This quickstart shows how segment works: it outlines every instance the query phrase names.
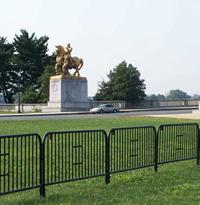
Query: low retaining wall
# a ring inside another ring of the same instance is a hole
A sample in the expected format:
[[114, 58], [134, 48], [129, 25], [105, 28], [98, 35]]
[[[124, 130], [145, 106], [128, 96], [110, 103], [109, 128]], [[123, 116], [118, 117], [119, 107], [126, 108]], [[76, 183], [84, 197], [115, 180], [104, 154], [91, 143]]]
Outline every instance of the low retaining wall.
[[[48, 107], [47, 106], [47, 104], [21, 104], [20, 107], [21, 112], [42, 112], [44, 108]], [[0, 104], [0, 111], [4, 111], [17, 112], [19, 107], [17, 104]]]
[[135, 104], [130, 102], [124, 101], [95, 101], [91, 102], [91, 107], [95, 107], [99, 105], [100, 104], [111, 104], [116, 107], [121, 109], [134, 108], [151, 108], [168, 107], [176, 107], [198, 106], [200, 101], [200, 100], [146, 100], [141, 102], [137, 104]]
[[[22, 104], [21, 107], [21, 111], [24, 112], [42, 112], [45, 107], [46, 109], [47, 105], [48, 104]], [[18, 106], [16, 104], [15, 109], [16, 110], [18, 110]]]
[[[134, 104], [129, 102], [123, 101], [91, 101], [90, 104], [90, 108], [96, 107], [101, 104], [111, 104], [115, 107], [120, 109], [143, 108], [153, 108], [172, 107], [184, 107], [199, 106], [199, 104], [200, 100], [146, 100], [148, 101], [144, 101], [138, 104]], [[21, 111], [24, 112], [50, 112], [49, 107], [48, 108], [47, 104], [21, 104], [20, 107]], [[18, 110], [18, 105], [16, 104], [0, 104], [0, 111], [10, 111], [17, 112]]]

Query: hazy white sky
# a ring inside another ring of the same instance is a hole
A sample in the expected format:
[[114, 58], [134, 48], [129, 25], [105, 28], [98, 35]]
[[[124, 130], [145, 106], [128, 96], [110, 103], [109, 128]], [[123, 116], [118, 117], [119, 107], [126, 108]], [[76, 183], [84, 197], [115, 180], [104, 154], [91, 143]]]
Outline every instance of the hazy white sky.
[[124, 60], [132, 64], [139, 69], [147, 87], [146, 94], [159, 93], [165, 94], [171, 89], [180, 89], [192, 94], [196, 93], [200, 94], [200, 28], [199, 24], [200, 20], [200, 0], [55, 0], [1, 0], [0, 25], [0, 36], [7, 37], [9, 42], [12, 42], [14, 35], [19, 33], [20, 29], [25, 29], [30, 33], [35, 32], [37, 37], [45, 35], [49, 36], [49, 52], [52, 53], [55, 49], [55, 45], [60, 44], [64, 45], [70, 42], [73, 49], [72, 55], [80, 57], [84, 59], [84, 66], [81, 71], [81, 75], [88, 77], [89, 95], [94, 95], [97, 89], [97, 84], [102, 78], [106, 79], [106, 74], [114, 67]]

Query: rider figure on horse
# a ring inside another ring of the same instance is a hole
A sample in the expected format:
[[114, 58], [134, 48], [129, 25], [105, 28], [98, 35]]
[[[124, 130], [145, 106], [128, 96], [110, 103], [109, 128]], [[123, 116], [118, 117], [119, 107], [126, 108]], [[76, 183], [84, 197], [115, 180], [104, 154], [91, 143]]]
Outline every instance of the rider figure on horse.
[[69, 42], [65, 48], [64, 47], [60, 45], [56, 46], [56, 66], [55, 64], [56, 73], [57, 75], [61, 75], [65, 77], [67, 76], [71, 76], [69, 70], [74, 69], [75, 69], [75, 73], [74, 71], [73, 76], [80, 77], [80, 73], [79, 72], [83, 65], [83, 59], [79, 58], [75, 56], [73, 58], [71, 55], [72, 49]]
[[73, 49], [72, 48], [70, 45], [70, 42], [69, 44], [68, 42], [67, 47], [65, 47], [65, 59], [68, 60], [69, 64], [69, 66], [72, 66], [72, 60], [71, 53]]

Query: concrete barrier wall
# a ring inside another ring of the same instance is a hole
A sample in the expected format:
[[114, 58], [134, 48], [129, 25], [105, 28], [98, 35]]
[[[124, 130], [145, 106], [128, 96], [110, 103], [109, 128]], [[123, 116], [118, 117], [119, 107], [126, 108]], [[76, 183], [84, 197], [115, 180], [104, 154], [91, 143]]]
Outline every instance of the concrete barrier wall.
[[[135, 104], [124, 101], [91, 101], [90, 104], [90, 108], [95, 107], [96, 107], [101, 104], [111, 104], [116, 107], [120, 109], [137, 108], [150, 108], [169, 107], [181, 107], [194, 106], [198, 107], [199, 105], [200, 100], [151, 100], [147, 101], [144, 101], [138, 104]], [[21, 111], [24, 112], [40, 112], [44, 111], [44, 112], [48, 110], [47, 104], [21, 104], [20, 107]], [[0, 111], [4, 111], [17, 112], [18, 110], [18, 105], [16, 104], [0, 104]]]
[[[22, 104], [21, 107], [20, 106], [22, 112], [42, 112], [45, 107], [46, 109], [47, 105], [48, 104]], [[16, 112], [18, 109], [18, 105], [16, 105], [15, 108]]]
[[124, 107], [129, 108], [149, 108], [154, 107], [152, 108], [159, 107], [180, 107], [184, 106], [182, 107], [193, 106], [198, 106], [200, 101], [200, 100], [147, 100], [145, 101], [144, 101], [136, 105], [135, 105], [132, 103], [130, 103], [126, 102], [126, 106]]
[[15, 104], [0, 104], [0, 111], [12, 111], [10, 112], [15, 111]]
[[[43, 108], [47, 107], [47, 104], [21, 104], [20, 106], [20, 110], [23, 112], [40, 112], [44, 109]], [[16, 104], [0, 104], [0, 111], [4, 111], [17, 112], [18, 110], [18, 105]]]
[[96, 107], [100, 104], [111, 104], [116, 107], [123, 109], [130, 108], [143, 108], [160, 107], [173, 107], [190, 106], [198, 106], [200, 101], [200, 100], [145, 100], [147, 101], [143, 101], [138, 104], [134, 104], [130, 102], [122, 101], [95, 101], [91, 102], [91, 107]]

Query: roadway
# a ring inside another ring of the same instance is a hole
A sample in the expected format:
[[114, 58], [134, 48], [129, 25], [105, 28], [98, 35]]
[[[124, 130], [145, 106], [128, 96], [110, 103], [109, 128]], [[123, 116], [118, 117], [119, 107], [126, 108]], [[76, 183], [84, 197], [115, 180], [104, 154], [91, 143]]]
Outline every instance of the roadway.
[[192, 107], [190, 108], [175, 108], [155, 109], [141, 109], [123, 110], [117, 113], [113, 113], [95, 114], [91, 114], [88, 112], [75, 112], [55, 113], [38, 113], [32, 114], [34, 113], [28, 114], [1, 114], [0, 117], [0, 121], [4, 120], [39, 120], [62, 119], [77, 119], [96, 118], [115, 117], [134, 116], [143, 116], [160, 115], [179, 114], [188, 114], [193, 112], [191, 111], [198, 108], [194, 107], [196, 108]]

